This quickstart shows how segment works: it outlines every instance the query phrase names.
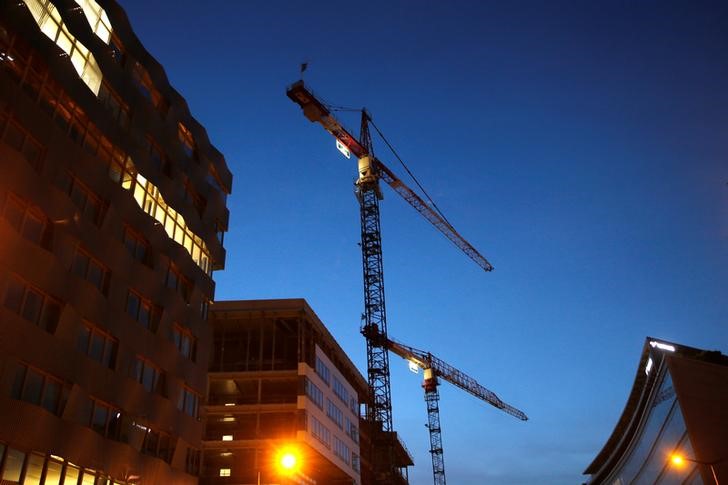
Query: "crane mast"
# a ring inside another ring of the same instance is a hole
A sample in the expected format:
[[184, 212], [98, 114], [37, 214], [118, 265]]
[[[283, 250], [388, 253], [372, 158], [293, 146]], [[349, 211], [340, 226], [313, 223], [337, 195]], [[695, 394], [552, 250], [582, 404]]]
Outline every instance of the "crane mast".
[[510, 405], [505, 403], [494, 393], [478, 383], [475, 379], [428, 352], [411, 347], [391, 339], [387, 339], [385, 345], [387, 349], [418, 367], [423, 369], [424, 377], [422, 386], [425, 392], [425, 399], [428, 416], [428, 427], [430, 438], [430, 451], [432, 459], [433, 476], [435, 485], [446, 485], [444, 462], [444, 455], [439, 414], [439, 397], [438, 386], [440, 377], [471, 394], [501, 410], [525, 422], [529, 418], [521, 411]]

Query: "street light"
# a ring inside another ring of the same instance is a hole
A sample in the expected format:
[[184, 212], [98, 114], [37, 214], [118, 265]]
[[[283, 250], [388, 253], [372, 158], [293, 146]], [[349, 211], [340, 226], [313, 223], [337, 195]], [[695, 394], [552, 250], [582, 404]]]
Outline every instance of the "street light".
[[710, 462], [706, 462], [686, 457], [679, 453], [675, 452], [670, 455], [670, 461], [674, 466], [679, 468], [685, 465], [685, 462], [689, 462], [705, 466], [709, 466], [714, 480], [716, 485], [720, 485], [714, 467], [719, 461]]

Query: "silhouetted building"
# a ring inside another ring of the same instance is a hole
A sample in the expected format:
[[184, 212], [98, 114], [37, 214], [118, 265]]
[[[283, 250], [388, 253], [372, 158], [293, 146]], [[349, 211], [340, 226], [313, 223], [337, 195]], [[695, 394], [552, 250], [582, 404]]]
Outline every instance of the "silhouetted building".
[[221, 237], [227, 227], [226, 197], [232, 180], [222, 155], [210, 143], [204, 130], [191, 116], [184, 100], [169, 84], [161, 66], [146, 51], [132, 31], [125, 14], [113, 0], [19, 0], [0, 3], [0, 306], [0, 484], [193, 484], [198, 482], [203, 428], [197, 410], [205, 391], [212, 336], [205, 319], [215, 289], [211, 271], [223, 268], [225, 256]]
[[[600, 452], [584, 473], [590, 475], [589, 484], [710, 484], [728, 481], [728, 358], [717, 351], [706, 351], [647, 337], [640, 359], [635, 380], [624, 410], [612, 434]], [[674, 464], [670, 458], [676, 454], [683, 457], [683, 464]]]
[[366, 400], [368, 384], [307, 303], [301, 299], [246, 301], [216, 301], [212, 308], [210, 322], [214, 332], [214, 348], [209, 380], [202, 484], [229, 484], [278, 483], [282, 480], [276, 460], [281, 449], [294, 448], [300, 455], [300, 469], [297, 476], [304, 483], [314, 480], [320, 484], [361, 484], [369, 465], [360, 456], [367, 446], [360, 433], [360, 404]]

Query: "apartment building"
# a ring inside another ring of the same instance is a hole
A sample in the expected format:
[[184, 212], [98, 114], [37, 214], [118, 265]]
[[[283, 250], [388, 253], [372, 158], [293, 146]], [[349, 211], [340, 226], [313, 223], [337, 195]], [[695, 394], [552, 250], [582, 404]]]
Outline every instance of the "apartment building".
[[[368, 390], [366, 381], [314, 312], [303, 299], [244, 301], [216, 301], [212, 308], [210, 324], [214, 332], [213, 357], [210, 369], [204, 444], [204, 462], [201, 484], [254, 484], [285, 483], [360, 484], [369, 464], [361, 457], [366, 445], [360, 434], [360, 403], [365, 402]], [[296, 470], [290, 476], [280, 469], [279, 457], [285, 451], [292, 451], [297, 457]]]
[[226, 201], [233, 180], [222, 155], [211, 144], [203, 127], [192, 117], [183, 98], [170, 86], [163, 69], [140, 44], [120, 6], [112, 0], [22, 0], [0, 3], [0, 309], [0, 484], [195, 484], [200, 470], [203, 427], [198, 411], [206, 389], [212, 337], [206, 315], [214, 295], [213, 271], [224, 267], [223, 235], [229, 222]]

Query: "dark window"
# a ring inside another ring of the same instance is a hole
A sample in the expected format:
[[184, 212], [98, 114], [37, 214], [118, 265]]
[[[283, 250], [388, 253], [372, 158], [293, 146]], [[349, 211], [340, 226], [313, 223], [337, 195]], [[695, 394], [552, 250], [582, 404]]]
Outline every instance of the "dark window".
[[77, 347], [78, 350], [92, 359], [100, 363], [105, 367], [111, 368], [115, 368], [116, 357], [118, 345], [117, 340], [105, 332], [89, 324], [84, 324], [81, 328], [79, 332]]
[[51, 223], [39, 208], [32, 206], [15, 195], [10, 194], [7, 199], [3, 213], [4, 219], [20, 234], [26, 239], [48, 249], [50, 241]]
[[21, 363], [16, 365], [15, 374], [11, 395], [12, 398], [22, 400], [35, 405], [40, 405], [48, 411], [57, 415], [61, 415], [67, 399], [69, 390], [68, 387], [63, 385], [61, 381], [41, 371]]
[[134, 373], [133, 378], [142, 385], [148, 392], [155, 393], [164, 394], [164, 373], [156, 366], [144, 358], [137, 357], [134, 367]]
[[193, 136], [189, 129], [180, 121], [178, 124], [178, 138], [181, 143], [183, 150], [189, 157], [194, 158], [196, 157], [196, 144]]
[[84, 185], [77, 179], [70, 174], [64, 172], [59, 180], [59, 185], [70, 198], [74, 204], [84, 216], [88, 217], [95, 225], [100, 226], [102, 222], [105, 211], [106, 205], [96, 194]]
[[89, 427], [101, 435], [114, 439], [118, 439], [121, 419], [121, 414], [119, 410], [109, 405], [94, 398], [91, 398], [91, 411], [87, 418]]
[[154, 304], [149, 300], [130, 290], [128, 294], [126, 309], [127, 313], [144, 327], [153, 332], [156, 331], [161, 315], [161, 308]]
[[188, 474], [195, 475], [199, 475], [200, 467], [200, 459], [201, 451], [197, 449], [192, 448], [188, 448], [186, 456], [186, 470]]
[[193, 187], [188, 180], [185, 185], [185, 200], [189, 202], [193, 205], [200, 216], [202, 216], [206, 207], [207, 202], [205, 198]]
[[125, 58], [125, 50], [122, 43], [116, 35], [112, 33], [109, 43], [110, 48], [112, 57], [118, 64], [123, 65]]
[[109, 112], [114, 120], [118, 122], [121, 127], [125, 129], [128, 128], [129, 118], [129, 108], [122, 100], [118, 94], [106, 82], [102, 82], [99, 89], [98, 98], [102, 104]]
[[127, 227], [124, 232], [124, 237], [123, 242], [133, 257], [137, 260], [145, 264], [149, 265], [150, 246], [148, 242], [142, 237], [129, 228]]
[[178, 350], [179, 350], [180, 354], [189, 359], [194, 361], [196, 357], [196, 352], [197, 340], [190, 330], [184, 328], [178, 325], [175, 325], [172, 330], [172, 340]]
[[78, 247], [71, 268], [73, 273], [81, 278], [85, 279], [95, 286], [102, 293], [106, 295], [108, 291], [108, 285], [110, 278], [110, 270], [99, 261], [92, 257], [85, 251]]
[[198, 394], [193, 391], [189, 388], [183, 387], [179, 397], [177, 405], [178, 409], [188, 415], [196, 418], [198, 410], [199, 402], [199, 398]]
[[43, 292], [26, 284], [25, 282], [12, 275], [8, 280], [4, 297], [3, 299], [5, 307], [34, 324], [51, 333], [55, 331], [60, 315], [60, 303]]
[[166, 286], [178, 292], [185, 302], [189, 303], [192, 291], [192, 284], [190, 280], [183, 276], [179, 270], [172, 264], [169, 265], [166, 280]]
[[0, 133], [2, 141], [16, 151], [20, 152], [26, 160], [35, 170], [40, 171], [43, 146], [38, 142], [22, 127], [13, 120], [8, 120], [4, 135], [1, 130]]

